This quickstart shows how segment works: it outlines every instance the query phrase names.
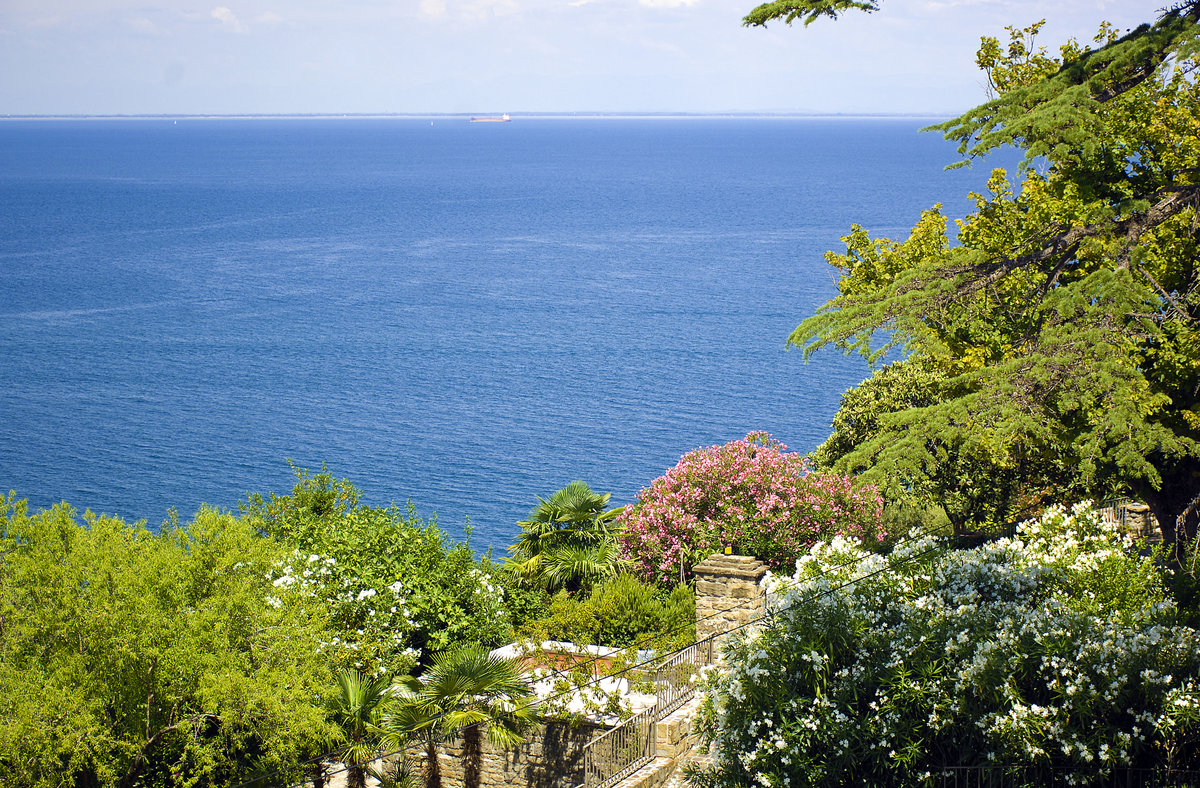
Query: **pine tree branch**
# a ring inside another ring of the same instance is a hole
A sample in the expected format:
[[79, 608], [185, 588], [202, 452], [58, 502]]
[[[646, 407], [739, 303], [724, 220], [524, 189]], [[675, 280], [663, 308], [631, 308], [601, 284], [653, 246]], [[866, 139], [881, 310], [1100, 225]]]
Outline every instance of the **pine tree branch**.
[[1026, 163], [1039, 156], [1061, 153], [1063, 149], [1085, 147], [1090, 144], [1096, 108], [1135, 88], [1157, 73], [1162, 66], [1178, 53], [1189, 54], [1195, 43], [1200, 16], [1200, 0], [1190, 0], [1166, 11], [1154, 25], [1143, 25], [1116, 40], [1064, 64], [1057, 73], [1043, 80], [1011, 91], [971, 110], [962, 116], [928, 128], [943, 132], [947, 139], [959, 141], [959, 153], [973, 159], [1005, 144], [1016, 144], [1027, 149]]
[[[1163, 300], [1167, 303], [1178, 318], [1183, 321], [1189, 321], [1190, 317], [1184, 309], [1179, 305], [1174, 297], [1168, 292], [1162, 286], [1144, 267], [1139, 265], [1136, 270], [1149, 282]], [[1160, 318], [1156, 317], [1156, 321]]]
[[878, 0], [776, 0], [758, 6], [743, 18], [743, 26], [765, 26], [770, 21], [781, 20], [790, 25], [794, 20], [803, 17], [805, 26], [823, 16], [836, 19], [840, 13], [853, 9], [869, 13], [878, 10]]
[[1057, 277], [1084, 239], [1109, 235], [1122, 239], [1122, 251], [1115, 260], [1118, 267], [1127, 269], [1132, 251], [1141, 235], [1189, 207], [1200, 205], [1200, 184], [1165, 188], [1152, 196], [1159, 199], [1146, 211], [1113, 223], [1103, 222], [1077, 226], [1060, 231], [1031, 252], [974, 266], [960, 266], [943, 269], [943, 273], [951, 277], [969, 277], [966, 281], [958, 285], [950, 298], [955, 300], [967, 297], [993, 285], [1001, 279], [1015, 271], [1036, 267], [1055, 259], [1059, 260], [1051, 276]]

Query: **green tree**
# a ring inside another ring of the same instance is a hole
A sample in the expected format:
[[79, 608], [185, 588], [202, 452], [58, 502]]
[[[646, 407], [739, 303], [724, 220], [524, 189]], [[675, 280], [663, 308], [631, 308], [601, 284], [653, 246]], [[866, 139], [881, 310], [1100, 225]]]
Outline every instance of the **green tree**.
[[538, 498], [539, 503], [531, 510], [528, 519], [518, 522], [521, 532], [516, 543], [509, 549], [512, 555], [505, 563], [506, 569], [527, 581], [543, 585], [552, 591], [562, 588], [574, 591], [613, 575], [617, 554], [613, 523], [624, 507], [608, 508], [611, 493], [597, 494], [583, 481], [576, 480], [552, 494], [548, 499]]
[[482, 763], [482, 734], [499, 746], [513, 746], [523, 741], [524, 733], [535, 721], [532, 686], [517, 660], [492, 656], [484, 646], [462, 646], [437, 655], [430, 668], [417, 679], [408, 679], [397, 683], [397, 703], [385, 720], [389, 745], [402, 746], [413, 737], [423, 740], [426, 746], [426, 788], [440, 788], [441, 782], [437, 756], [437, 742], [460, 735], [464, 737], [464, 785], [468, 788], [479, 788]]
[[317, 636], [325, 624], [314, 611], [303, 612], [268, 579], [280, 555], [276, 544], [257, 535], [245, 520], [205, 508], [186, 527], [167, 522], [159, 534], [114, 518], [84, 513], [82, 520], [65, 504], [33, 514], [11, 494], [0, 502], [0, 773], [6, 786], [232, 785], [250, 776], [283, 769], [281, 780], [303, 777], [295, 765], [318, 751], [330, 734], [320, 707], [329, 672], [317, 654]]
[[487, 558], [477, 559], [467, 544], [452, 542], [434, 519], [420, 519], [411, 501], [406, 508], [369, 506], [361, 502], [361, 492], [347, 479], [336, 480], [325, 468], [318, 475], [294, 468], [297, 481], [290, 495], [252, 495], [242, 509], [251, 522], [291, 551], [273, 579], [281, 587], [296, 588], [321, 605], [331, 625], [322, 648], [336, 667], [374, 673], [385, 670], [397, 676], [411, 671], [418, 661], [455, 643], [474, 642], [496, 645], [507, 640], [511, 632], [499, 589], [493, 580], [500, 570]]
[[[890, 453], [887, 473], [869, 473], [886, 487], [883, 492], [892, 507], [920, 512], [936, 507], [941, 507], [955, 532], [1009, 523], [1042, 502], [1042, 494], [1052, 478], [1062, 480], [1066, 472], [1043, 464], [1033, 467], [1033, 459], [1022, 456], [1004, 457], [988, 451], [959, 433], [924, 434], [920, 451]], [[881, 366], [866, 381], [844, 393], [829, 436], [811, 455], [817, 468], [861, 474], [875, 470], [882, 451], [899, 438], [891, 428], [909, 410], [930, 408], [956, 393], [944, 374], [918, 357]], [[875, 441], [883, 434], [891, 440]]]
[[[1025, 149], [1026, 163], [1017, 186], [998, 169], [952, 243], [938, 206], [926, 211], [906, 240], [872, 239], [858, 226], [845, 238], [846, 252], [827, 256], [842, 272], [838, 295], [798, 327], [788, 340], [809, 354], [829, 344], [878, 362], [892, 348], [939, 377], [934, 402], [898, 408], [880, 420], [881, 429], [841, 456], [834, 467], [857, 468], [885, 488], [932, 489], [963, 460], [989, 483], [1099, 495], [1125, 489], [1149, 503], [1169, 542], [1195, 539], [1200, 513], [1200, 294], [1196, 224], [1200, 187], [1200, 86], [1194, 76], [1200, 2], [1190, 0], [1119, 39], [1103, 26], [1092, 50], [1070, 41], [1055, 59], [1033, 46], [1037, 26], [1012, 30], [1008, 50], [987, 38], [978, 55], [996, 98], [938, 127], [971, 158], [1008, 143]], [[747, 24], [835, 14], [859, 3], [814, 1], [763, 5], [747, 18]], [[986, 506], [970, 515], [986, 520]]]
[[391, 681], [385, 677], [370, 678], [354, 670], [340, 670], [336, 677], [339, 690], [326, 705], [329, 718], [337, 727], [337, 735], [334, 740], [340, 750], [339, 757], [347, 768], [347, 783], [350, 788], [365, 788], [366, 765], [378, 755], [384, 731], [380, 725], [390, 697]]

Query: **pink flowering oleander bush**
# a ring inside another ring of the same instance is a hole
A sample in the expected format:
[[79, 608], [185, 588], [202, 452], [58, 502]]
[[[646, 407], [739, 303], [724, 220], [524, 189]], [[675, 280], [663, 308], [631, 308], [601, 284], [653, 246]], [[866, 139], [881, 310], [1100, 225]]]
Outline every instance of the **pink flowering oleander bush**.
[[813, 472], [806, 457], [786, 451], [786, 446], [762, 432], [751, 432], [745, 439], [688, 452], [675, 466], [640, 492], [636, 504], [626, 508], [620, 517], [622, 558], [632, 562], [645, 578], [663, 582], [674, 580], [712, 553], [728, 546], [741, 554], [754, 555], [774, 569], [791, 568], [813, 543], [838, 535], [872, 544], [886, 536], [881, 529], [882, 500], [873, 487], [854, 489], [848, 476]]

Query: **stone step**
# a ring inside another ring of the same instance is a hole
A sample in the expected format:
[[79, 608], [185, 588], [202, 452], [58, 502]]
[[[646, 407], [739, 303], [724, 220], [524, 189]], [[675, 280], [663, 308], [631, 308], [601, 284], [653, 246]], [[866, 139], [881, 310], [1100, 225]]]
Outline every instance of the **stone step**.
[[657, 757], [617, 784], [612, 788], [659, 788], [670, 778], [674, 771], [675, 759], [664, 757]]

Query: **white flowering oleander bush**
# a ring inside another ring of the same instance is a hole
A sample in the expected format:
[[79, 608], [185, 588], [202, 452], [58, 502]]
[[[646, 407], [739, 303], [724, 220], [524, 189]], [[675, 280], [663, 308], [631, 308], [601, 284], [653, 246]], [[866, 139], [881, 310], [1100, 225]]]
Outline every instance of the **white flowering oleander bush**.
[[927, 786], [940, 767], [955, 765], [1039, 766], [1065, 770], [1067, 780], [1108, 773], [1121, 766], [1194, 767], [1200, 738], [1200, 633], [1175, 622], [1177, 612], [1152, 558], [1139, 556], [1085, 504], [1068, 510], [1056, 508], [1019, 528], [1017, 535], [967, 550], [951, 550], [931, 536], [902, 540], [889, 556], [872, 553], [843, 538], [816, 545], [798, 562], [795, 576], [769, 578], [764, 625], [731, 639], [726, 668], [705, 673], [699, 730], [715, 751], [714, 765], [693, 777], [702, 786]]
[[557, 718], [573, 723], [589, 720], [614, 724], [653, 704], [657, 686], [654, 680], [654, 671], [646, 667], [649, 652], [631, 646], [591, 652], [575, 644], [552, 641], [523, 640], [514, 644], [520, 659], [531, 666], [528, 675], [536, 688], [538, 714], [545, 718]]
[[[337, 667], [401, 674], [409, 672], [417, 663], [420, 653], [412, 644], [417, 627], [408, 608], [403, 582], [397, 581], [379, 591], [358, 574], [338, 570], [336, 559], [295, 551], [275, 567], [273, 585], [281, 591], [289, 591], [293, 605], [318, 607], [324, 611], [330, 625], [318, 648]], [[266, 600], [272, 606], [285, 605], [285, 596], [281, 593]]]
[[[291, 591], [292, 604], [320, 606], [330, 624], [320, 647], [335, 668], [352, 668], [371, 674], [404, 675], [436, 653], [456, 644], [473, 643], [494, 646], [506, 641], [511, 632], [498, 579], [499, 568], [487, 559], [478, 560], [466, 544], [451, 543], [435, 521], [419, 518], [411, 502], [406, 509], [369, 507], [358, 503], [358, 492], [347, 480], [335, 481], [326, 471], [312, 476], [297, 470], [298, 482], [290, 496], [252, 497], [246, 508], [248, 516], [265, 532], [293, 549], [274, 569], [271, 579], [276, 589]], [[268, 604], [285, 605], [283, 594], [268, 600]]]

